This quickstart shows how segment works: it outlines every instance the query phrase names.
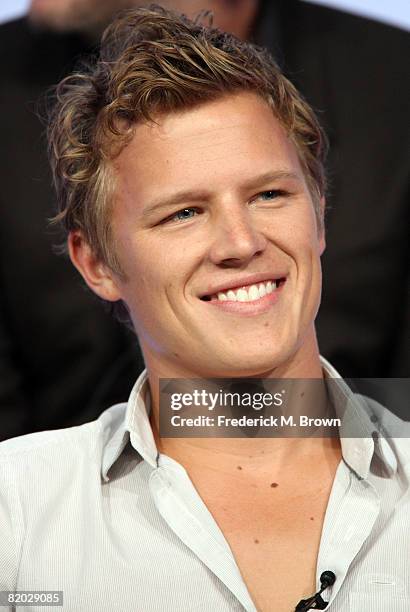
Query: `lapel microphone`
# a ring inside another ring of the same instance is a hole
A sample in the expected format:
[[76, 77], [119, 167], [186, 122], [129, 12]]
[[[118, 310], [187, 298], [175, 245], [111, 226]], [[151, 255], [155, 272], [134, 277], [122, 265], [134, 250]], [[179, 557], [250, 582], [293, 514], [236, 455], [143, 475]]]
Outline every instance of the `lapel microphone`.
[[311, 609], [324, 610], [327, 606], [329, 602], [324, 601], [320, 594], [327, 588], [333, 585], [336, 580], [335, 574], [331, 570], [326, 570], [321, 574], [320, 578], [320, 582], [321, 586], [320, 590], [308, 599], [301, 600], [297, 605], [294, 612], [305, 612]]

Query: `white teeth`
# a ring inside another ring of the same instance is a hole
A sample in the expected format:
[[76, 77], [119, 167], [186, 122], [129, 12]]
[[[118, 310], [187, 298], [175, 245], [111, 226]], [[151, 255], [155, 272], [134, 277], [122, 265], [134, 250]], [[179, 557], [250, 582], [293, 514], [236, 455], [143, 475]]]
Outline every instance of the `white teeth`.
[[258, 286], [259, 295], [260, 297], [264, 297], [266, 294], [266, 289], [265, 284], [261, 283]]
[[251, 301], [259, 299], [261, 297], [259, 291], [258, 287], [255, 285], [251, 285], [248, 290], [248, 295], [249, 301]]
[[220, 301], [234, 301], [245, 302], [258, 300], [268, 294], [272, 293], [279, 285], [279, 280], [275, 281], [268, 281], [264, 283], [254, 284], [250, 286], [246, 289], [242, 288], [235, 290], [229, 290], [226, 292], [220, 292], [211, 296], [211, 300], [216, 298]]
[[244, 289], [240, 289], [236, 291], [237, 301], [241, 302], [245, 302], [249, 301], [249, 299], [247, 291]]

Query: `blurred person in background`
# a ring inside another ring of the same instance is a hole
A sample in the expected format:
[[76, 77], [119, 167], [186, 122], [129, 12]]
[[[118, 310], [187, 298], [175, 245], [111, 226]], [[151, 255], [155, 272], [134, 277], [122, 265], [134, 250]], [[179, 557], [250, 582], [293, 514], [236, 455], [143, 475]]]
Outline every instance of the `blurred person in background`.
[[94, 418], [111, 403], [125, 400], [143, 364], [134, 335], [114, 319], [91, 294], [83, 289], [79, 276], [73, 272], [66, 259], [55, 254], [52, 249], [59, 237], [49, 227], [48, 220], [55, 212], [54, 198], [48, 167], [44, 129], [38, 115], [39, 101], [47, 89], [71, 71], [78, 58], [95, 47], [100, 32], [120, 3], [111, 1], [97, 2], [64, 0], [48, 2], [33, 0], [27, 17], [1, 26], [0, 41], [2, 58], [0, 130], [1, 134], [0, 253], [0, 440], [32, 431], [79, 424]]
[[[158, 3], [182, 11], [192, 17], [202, 10], [212, 10], [215, 26], [268, 47], [288, 75], [319, 114], [331, 141], [327, 225], [329, 245], [322, 259], [325, 290], [317, 326], [322, 353], [348, 376], [386, 377], [410, 375], [409, 337], [408, 148], [406, 87], [409, 41], [407, 33], [386, 25], [324, 7], [294, 0], [269, 2], [254, 0], [172, 0]], [[2, 135], [0, 217], [0, 439], [36, 430], [72, 425], [90, 420], [110, 404], [125, 398], [142, 364], [134, 339], [104, 312], [100, 304], [82, 288], [81, 281], [65, 260], [52, 254], [56, 237], [46, 225], [54, 210], [54, 198], [48, 172], [42, 128], [36, 114], [37, 101], [46, 89], [70, 72], [81, 55], [95, 48], [102, 30], [118, 10], [151, 3], [126, 0], [32, 0], [28, 17], [1, 26], [0, 41], [2, 57], [9, 60], [3, 65], [0, 125]]]

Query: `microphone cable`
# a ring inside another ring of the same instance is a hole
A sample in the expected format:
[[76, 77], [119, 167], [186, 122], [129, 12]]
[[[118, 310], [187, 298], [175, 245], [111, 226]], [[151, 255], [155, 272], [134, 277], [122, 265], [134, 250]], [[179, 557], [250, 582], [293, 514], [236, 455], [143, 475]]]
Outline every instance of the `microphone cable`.
[[324, 610], [327, 606], [329, 602], [324, 601], [320, 594], [327, 588], [333, 585], [336, 580], [335, 574], [331, 570], [326, 570], [321, 574], [320, 578], [320, 582], [321, 586], [320, 590], [308, 599], [304, 599], [299, 602], [295, 608], [295, 612], [306, 612], [311, 609]]

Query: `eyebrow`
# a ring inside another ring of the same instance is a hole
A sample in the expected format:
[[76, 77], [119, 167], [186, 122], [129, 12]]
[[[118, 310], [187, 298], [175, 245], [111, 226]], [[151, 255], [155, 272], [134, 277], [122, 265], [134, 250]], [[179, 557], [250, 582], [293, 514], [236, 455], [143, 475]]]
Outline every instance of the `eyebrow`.
[[[209, 191], [199, 190], [182, 190], [168, 197], [158, 199], [153, 201], [144, 208], [143, 215], [148, 216], [157, 211], [188, 202], [199, 202], [208, 199], [210, 195]], [[301, 183], [301, 178], [297, 173], [285, 170], [280, 170], [272, 172], [267, 172], [242, 183], [240, 187], [241, 191], [246, 191], [259, 188], [269, 182], [273, 182], [282, 179], [286, 179], [295, 180]]]

